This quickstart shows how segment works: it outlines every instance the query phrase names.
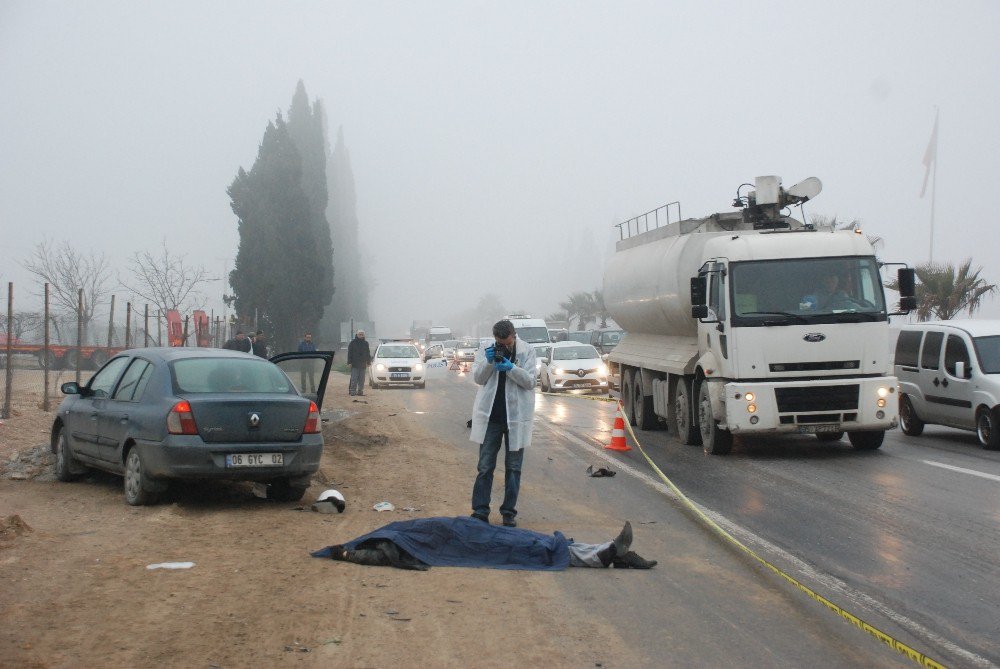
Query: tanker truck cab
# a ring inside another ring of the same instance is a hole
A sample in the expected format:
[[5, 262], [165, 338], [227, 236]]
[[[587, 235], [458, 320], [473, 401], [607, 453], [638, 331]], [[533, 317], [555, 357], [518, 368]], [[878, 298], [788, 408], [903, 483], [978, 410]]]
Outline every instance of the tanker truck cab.
[[[642, 429], [655, 429], [662, 421], [675, 428], [682, 443], [701, 443], [708, 453], [721, 454], [730, 451], [734, 435], [815, 434], [820, 440], [839, 440], [846, 433], [856, 450], [878, 449], [886, 431], [898, 425], [896, 379], [891, 374], [887, 310], [881, 268], [869, 239], [855, 230], [814, 229], [776, 211], [762, 218], [759, 210], [741, 214], [717, 214], [707, 218], [683, 220], [621, 240], [605, 275], [604, 294], [612, 316], [628, 333], [608, 359], [621, 370], [623, 403], [630, 420]], [[899, 274], [903, 309], [912, 307], [912, 270], [904, 268]], [[788, 203], [779, 185], [778, 202]]]

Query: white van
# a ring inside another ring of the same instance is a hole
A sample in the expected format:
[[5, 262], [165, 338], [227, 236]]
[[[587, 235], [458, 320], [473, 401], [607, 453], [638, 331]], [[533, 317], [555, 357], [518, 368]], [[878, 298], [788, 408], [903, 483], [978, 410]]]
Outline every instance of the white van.
[[547, 324], [545, 320], [540, 318], [533, 318], [529, 315], [523, 314], [508, 314], [504, 318], [511, 321], [519, 338], [530, 344], [548, 344], [550, 340]]
[[990, 450], [1000, 449], [1000, 320], [950, 320], [946, 321], [905, 325], [900, 332], [895, 351], [895, 372], [899, 382], [899, 412], [901, 429], [907, 436], [919, 436], [925, 424], [938, 424], [976, 432], [983, 447]]

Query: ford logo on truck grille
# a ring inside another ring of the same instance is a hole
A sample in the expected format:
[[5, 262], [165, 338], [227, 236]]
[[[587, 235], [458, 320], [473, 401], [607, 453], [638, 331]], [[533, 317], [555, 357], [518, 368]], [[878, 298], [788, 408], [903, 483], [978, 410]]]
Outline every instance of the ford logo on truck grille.
[[803, 338], [804, 341], [812, 343], [820, 342], [825, 340], [826, 336], [821, 333], [807, 333]]

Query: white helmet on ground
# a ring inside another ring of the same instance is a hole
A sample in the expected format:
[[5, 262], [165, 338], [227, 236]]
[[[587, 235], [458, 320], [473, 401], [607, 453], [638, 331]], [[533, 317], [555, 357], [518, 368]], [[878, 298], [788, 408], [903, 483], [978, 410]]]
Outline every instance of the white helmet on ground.
[[334, 489], [328, 489], [321, 493], [312, 507], [312, 510], [327, 513], [332, 513], [335, 508], [338, 513], [342, 513], [346, 507], [346, 503], [345, 499], [341, 493]]

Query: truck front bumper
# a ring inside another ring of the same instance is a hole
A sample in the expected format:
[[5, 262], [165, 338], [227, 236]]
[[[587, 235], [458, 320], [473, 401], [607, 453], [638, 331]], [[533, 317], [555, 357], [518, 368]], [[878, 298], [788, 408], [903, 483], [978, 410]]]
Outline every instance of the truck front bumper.
[[770, 433], [801, 433], [871, 431], [894, 429], [898, 424], [897, 378], [888, 376], [871, 378], [827, 379], [796, 382], [725, 383], [722, 390], [727, 428], [735, 434]]

